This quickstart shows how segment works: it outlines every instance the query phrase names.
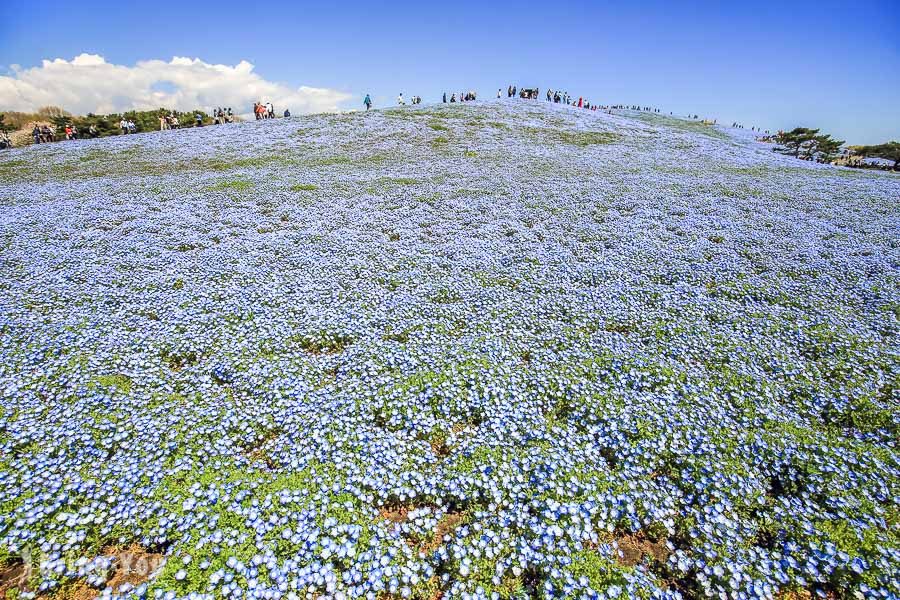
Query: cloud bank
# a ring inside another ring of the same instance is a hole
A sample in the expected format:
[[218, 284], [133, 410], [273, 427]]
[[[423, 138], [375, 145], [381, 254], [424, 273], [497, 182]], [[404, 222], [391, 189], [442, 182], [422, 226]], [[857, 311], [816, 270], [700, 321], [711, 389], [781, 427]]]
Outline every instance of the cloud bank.
[[199, 59], [175, 57], [169, 62], [158, 60], [141, 61], [133, 66], [118, 65], [106, 62], [100, 55], [82, 54], [69, 61], [62, 59], [44, 60], [41, 66], [25, 69], [14, 66], [10, 76], [0, 76], [0, 110], [31, 112], [42, 106], [54, 105], [76, 114], [96, 113], [101, 114], [166, 107], [178, 110], [209, 109], [219, 106], [232, 108], [238, 114], [250, 113], [254, 101], [272, 102], [279, 113], [288, 107], [293, 113], [339, 111], [341, 103], [351, 98], [350, 94], [330, 89], [301, 86], [296, 88], [268, 81], [253, 72], [253, 65], [243, 60], [235, 66], [207, 63]]

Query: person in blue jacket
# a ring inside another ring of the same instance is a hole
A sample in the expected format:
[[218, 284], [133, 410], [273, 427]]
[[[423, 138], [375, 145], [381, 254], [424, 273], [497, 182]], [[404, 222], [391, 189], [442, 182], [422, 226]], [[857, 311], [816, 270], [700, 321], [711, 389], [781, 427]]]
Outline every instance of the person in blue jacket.
[[369, 94], [366, 94], [364, 101], [364, 104], [366, 107], [367, 112], [371, 107], [372, 105], [372, 101]]

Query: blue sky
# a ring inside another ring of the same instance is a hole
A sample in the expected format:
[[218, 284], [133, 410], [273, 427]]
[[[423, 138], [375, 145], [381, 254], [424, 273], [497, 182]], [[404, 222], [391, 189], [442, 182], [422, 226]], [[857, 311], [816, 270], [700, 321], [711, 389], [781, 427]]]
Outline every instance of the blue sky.
[[355, 107], [368, 91], [379, 105], [392, 103], [398, 92], [436, 101], [443, 90], [478, 89], [484, 97], [511, 83], [563, 89], [602, 103], [642, 103], [681, 113], [691, 113], [775, 129], [801, 125], [818, 127], [852, 143], [872, 143], [900, 137], [900, 2], [840, 2], [688, 3], [647, 1], [638, 4], [485, 2], [296, 2], [281, 6], [273, 2], [206, 2], [176, 5], [118, 2], [70, 2], [6, 0], [0, 41], [0, 74], [11, 75], [10, 66], [38, 67], [43, 59], [72, 58], [82, 53], [96, 54], [119, 66], [149, 59], [170, 60], [173, 56], [196, 57], [208, 63], [235, 65], [244, 60], [252, 63], [258, 76], [293, 87], [304, 85], [348, 92], [353, 98], [340, 100], [343, 107]]

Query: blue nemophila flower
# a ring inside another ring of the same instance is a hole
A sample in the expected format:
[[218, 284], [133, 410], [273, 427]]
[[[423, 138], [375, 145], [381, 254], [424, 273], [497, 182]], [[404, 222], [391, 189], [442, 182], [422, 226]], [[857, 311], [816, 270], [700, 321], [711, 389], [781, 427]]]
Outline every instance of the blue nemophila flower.
[[[166, 598], [446, 597], [678, 598], [682, 588], [709, 597], [776, 597], [787, 592], [896, 597], [900, 554], [890, 528], [898, 478], [895, 351], [897, 334], [895, 179], [791, 160], [737, 133], [641, 113], [603, 114], [557, 106], [480, 104], [309, 118], [300, 126], [285, 121], [90, 142], [65, 148], [29, 147], [29, 172], [11, 163], [4, 187], [0, 336], [0, 499], [3, 551], [33, 560], [36, 585], [23, 599], [83, 580], [105, 597]], [[144, 575], [134, 589], [112, 589], [116, 569], [127, 563]], [[454, 147], [464, 136], [474, 156]]]

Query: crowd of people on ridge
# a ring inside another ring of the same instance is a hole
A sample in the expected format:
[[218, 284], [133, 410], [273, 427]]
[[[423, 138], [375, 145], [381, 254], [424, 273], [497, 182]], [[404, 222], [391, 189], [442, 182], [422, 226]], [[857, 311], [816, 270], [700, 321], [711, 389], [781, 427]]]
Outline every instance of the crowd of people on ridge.
[[[55, 128], [46, 124], [40, 125], [34, 123], [31, 133], [34, 144], [44, 143], [48, 143], [57, 141]], [[64, 127], [63, 137], [67, 140], [72, 140], [79, 139], [82, 135], [75, 125], [71, 123], [67, 123]], [[88, 129], [85, 137], [92, 139], [99, 137], [100, 133], [96, 126], [91, 124]]]
[[[661, 109], [648, 106], [617, 104], [613, 105], [597, 105], [582, 97], [575, 98], [568, 93], [558, 90], [546, 89], [545, 98], [547, 102], [575, 107], [580, 109], [601, 110], [611, 114], [613, 110], [628, 110], [661, 114]], [[30, 136], [35, 144], [53, 142], [57, 141], [56, 129], [50, 125], [34, 123]], [[73, 123], [66, 123], [64, 130], [64, 139], [71, 140], [100, 137], [100, 132], [95, 125], [91, 124], [86, 133], [82, 134]], [[508, 98], [517, 98], [535, 100], [540, 98], [540, 88], [520, 88], [515, 85], [509, 85], [506, 92]], [[212, 112], [213, 121], [215, 125], [232, 123], [239, 120], [230, 107], [225, 108], [217, 107]], [[256, 120], [276, 118], [273, 103], [254, 102], [253, 110]], [[176, 111], [172, 111], [167, 114], [159, 114], [160, 130], [179, 129], [182, 125]], [[448, 94], [443, 92], [442, 103], [470, 102], [478, 99], [475, 91]], [[880, 164], [876, 165], [865, 163], [845, 149], [841, 159], [843, 165], [856, 167], [883, 168]], [[123, 117], [118, 123], [122, 135], [137, 133], [137, 126], [133, 120]], [[0, 149], [11, 148], [12, 144], [8, 135], [0, 130]], [[765, 135], [761, 135], [756, 139], [762, 142], [772, 142], [775, 136], [770, 135], [769, 130], [765, 130]], [[204, 115], [198, 112], [194, 115], [195, 127], [203, 127]], [[370, 110], [374, 104], [368, 92], [363, 101], [366, 111]], [[409, 103], [413, 105], [422, 104], [421, 96], [412, 96]], [[407, 104], [401, 92], [397, 99], [398, 106]], [[744, 124], [733, 122], [731, 128], [744, 129]], [[763, 128], [751, 126], [751, 131], [763, 134]], [[717, 120], [703, 119], [704, 124], [715, 125]], [[699, 115], [687, 115], [687, 119], [698, 120]], [[502, 98], [503, 91], [501, 87], [497, 92], [497, 99]], [[286, 109], [283, 114], [285, 118], [290, 117], [291, 113]]]
[[442, 103], [468, 102], [477, 100], [477, 95], [475, 91], [469, 91], [467, 92], [461, 92], [457, 95], [456, 93], [451, 93], [449, 100], [446, 92], [443, 92]]
[[223, 108], [218, 107], [213, 111], [214, 125], [233, 123], [234, 121], [234, 116], [231, 107]]
[[267, 103], [255, 102], [253, 107], [253, 111], [256, 120], [269, 119], [275, 118], [275, 114], [274, 107], [271, 102]]
[[41, 126], [35, 123], [32, 130], [32, 136], [35, 144], [42, 143], [48, 143], [56, 141], [55, 130], [46, 124]]
[[[421, 104], [422, 100], [420, 96], [412, 96], [410, 100], [410, 104], [414, 105]], [[397, 101], [398, 105], [405, 105], [406, 101], [404, 99], [402, 91], [398, 97]], [[366, 99], [370, 102], [366, 105], [368, 110], [371, 105], [371, 99], [367, 93]]]
[[175, 113], [170, 113], [168, 114], [162, 114], [159, 116], [160, 126], [160, 130], [178, 129], [180, 126], [180, 121]]

